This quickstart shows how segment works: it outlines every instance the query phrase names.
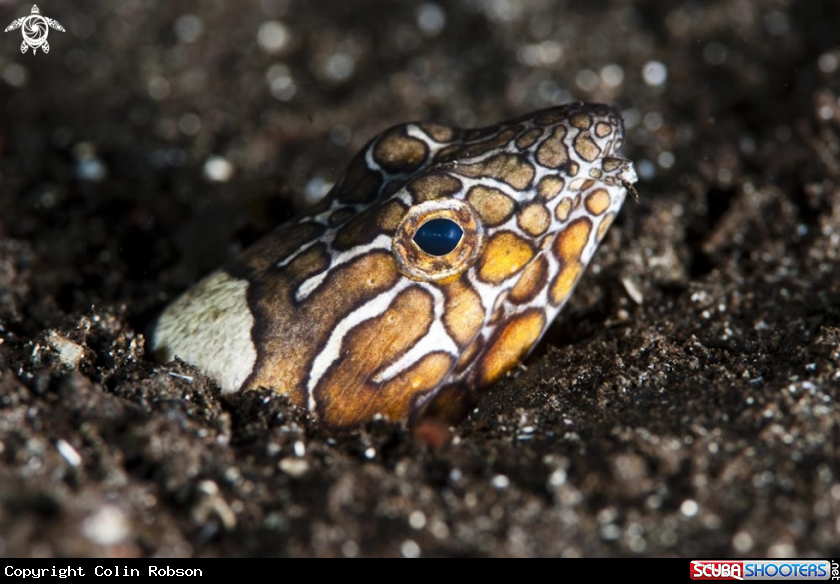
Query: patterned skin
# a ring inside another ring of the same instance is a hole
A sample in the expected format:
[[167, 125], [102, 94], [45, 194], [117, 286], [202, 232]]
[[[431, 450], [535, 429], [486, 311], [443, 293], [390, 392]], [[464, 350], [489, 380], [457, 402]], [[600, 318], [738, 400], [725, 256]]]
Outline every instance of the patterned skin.
[[[180, 297], [163, 312], [152, 331], [152, 349], [161, 361], [179, 357], [213, 377], [227, 393], [264, 386], [289, 395], [294, 403], [308, 408], [331, 431], [351, 430], [379, 413], [410, 424], [427, 415], [456, 421], [476, 402], [481, 390], [498, 380], [533, 348], [568, 298], [636, 179], [632, 163], [619, 156], [625, 133], [619, 115], [606, 105], [577, 103], [549, 109], [483, 129], [462, 130], [434, 123], [411, 123], [391, 128], [369, 142], [326, 198], [312, 211], [282, 226]], [[431, 239], [450, 243], [429, 253], [424, 238], [431, 231]], [[430, 227], [451, 225], [459, 226], [442, 235]]]

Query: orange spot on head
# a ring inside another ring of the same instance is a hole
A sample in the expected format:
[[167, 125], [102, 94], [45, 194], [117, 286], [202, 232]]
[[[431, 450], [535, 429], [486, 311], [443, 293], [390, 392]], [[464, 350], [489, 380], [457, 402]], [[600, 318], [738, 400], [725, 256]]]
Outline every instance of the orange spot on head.
[[514, 366], [533, 346], [539, 339], [542, 334], [545, 323], [545, 316], [542, 310], [533, 309], [520, 315], [505, 325], [494, 339], [482, 359], [481, 366], [481, 383], [490, 384], [497, 380]]
[[605, 212], [609, 207], [611, 201], [609, 193], [604, 188], [599, 188], [586, 196], [585, 204], [588, 211], [592, 214], [598, 216]]
[[456, 280], [444, 287], [445, 300], [444, 323], [448, 333], [463, 347], [474, 338], [483, 324], [485, 313], [480, 297], [471, 287], [463, 282]]
[[555, 277], [551, 285], [550, 294], [551, 300], [553, 304], [558, 305], [568, 298], [583, 270], [583, 266], [577, 260], [564, 265], [560, 272]]
[[567, 198], [559, 202], [555, 210], [555, 214], [556, 218], [560, 221], [565, 221], [568, 217], [571, 210], [572, 202], [569, 198]]
[[565, 300], [571, 292], [583, 270], [581, 257], [588, 242], [592, 227], [591, 221], [585, 217], [578, 219], [571, 223], [562, 231], [558, 235], [555, 241], [554, 252], [561, 262], [562, 268], [551, 283], [550, 295], [553, 303], [558, 304]]
[[597, 238], [599, 242], [603, 239], [607, 231], [615, 218], [615, 213], [610, 213], [604, 217], [601, 223], [598, 227], [597, 232]]
[[566, 262], [579, 261], [590, 235], [592, 227], [591, 221], [584, 217], [576, 220], [571, 223], [559, 233], [555, 241], [555, 252], [557, 256]]
[[396, 420], [406, 419], [418, 394], [431, 390], [440, 383], [452, 365], [452, 356], [438, 352], [426, 356], [413, 366], [394, 377], [378, 381], [376, 376], [407, 351], [427, 333], [433, 319], [433, 300], [427, 292], [417, 287], [411, 287], [396, 297], [387, 311], [381, 315], [363, 322], [348, 333], [341, 346], [341, 357], [332, 364], [314, 390], [317, 411], [324, 425], [337, 430], [354, 427], [380, 413]]
[[485, 226], [493, 226], [501, 224], [511, 216], [515, 207], [515, 201], [498, 189], [478, 185], [472, 188], [467, 195], [467, 199], [471, 205], [475, 208], [482, 220]]
[[478, 275], [484, 281], [498, 284], [523, 268], [533, 257], [534, 253], [530, 244], [522, 238], [511, 232], [504, 232], [494, 235], [486, 245], [482, 253]]
[[509, 295], [510, 300], [516, 303], [522, 303], [527, 302], [534, 298], [544, 286], [547, 280], [547, 261], [542, 255], [525, 269]]
[[547, 209], [541, 203], [530, 203], [521, 211], [517, 218], [519, 226], [530, 235], [535, 236], [539, 236], [547, 230], [551, 221], [550, 215]]
[[547, 201], [549, 201], [561, 193], [565, 185], [564, 181], [558, 177], [549, 175], [541, 179], [537, 187], [540, 197]]

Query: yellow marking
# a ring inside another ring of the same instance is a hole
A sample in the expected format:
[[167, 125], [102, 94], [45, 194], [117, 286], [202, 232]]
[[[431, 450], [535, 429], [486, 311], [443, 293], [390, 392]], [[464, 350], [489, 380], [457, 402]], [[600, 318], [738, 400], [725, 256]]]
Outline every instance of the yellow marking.
[[415, 199], [415, 204], [451, 196], [461, 190], [461, 181], [454, 177], [443, 173], [437, 172], [433, 174], [427, 174], [410, 181], [406, 187]]
[[555, 305], [559, 304], [568, 297], [581, 274], [583, 270], [583, 266], [578, 261], [572, 261], [564, 264], [561, 270], [553, 280], [550, 292], [551, 300]]
[[602, 163], [602, 167], [605, 172], [613, 172], [617, 170], [627, 162], [623, 159], [617, 158], [604, 158]]
[[573, 126], [582, 130], [587, 130], [592, 126], [592, 121], [591, 117], [587, 114], [583, 113], [577, 113], [571, 117], [570, 122]]
[[457, 173], [474, 178], [493, 178], [506, 183], [519, 190], [527, 189], [533, 179], [535, 172], [534, 168], [527, 162], [515, 155], [509, 154], [499, 154], [480, 163], [460, 165], [454, 169]]
[[609, 193], [604, 189], [601, 188], [594, 191], [587, 195], [585, 201], [585, 206], [590, 213], [597, 216], [605, 212], [609, 207], [611, 201]]
[[582, 131], [575, 137], [574, 144], [574, 148], [576, 152], [580, 157], [589, 162], [596, 160], [601, 153], [601, 150], [587, 131]]
[[410, 181], [407, 186], [408, 190], [414, 197], [416, 203], [452, 196], [462, 188], [461, 182], [455, 178], [447, 174], [436, 172], [436, 173], [424, 175], [416, 179]]
[[407, 186], [408, 190], [415, 198], [415, 204], [451, 196], [461, 190], [461, 181], [454, 177], [444, 173], [436, 172], [437, 173], [424, 175], [409, 182]]
[[524, 267], [532, 258], [534, 253], [530, 244], [515, 234], [508, 232], [503, 232], [495, 235], [488, 241], [481, 257], [478, 275], [484, 281], [496, 284], [500, 283]]
[[533, 120], [536, 124], [545, 126], [554, 124], [563, 120], [567, 115], [567, 109], [558, 107], [543, 112]]
[[460, 372], [467, 368], [473, 361], [478, 351], [482, 345], [481, 338], [477, 338], [464, 349], [458, 359], [455, 370]]
[[565, 185], [563, 180], [554, 176], [545, 176], [538, 184], [537, 189], [541, 197], [546, 201], [550, 201], [562, 191]]
[[525, 269], [509, 295], [509, 299], [515, 303], [521, 303], [528, 302], [536, 296], [544, 286], [546, 284], [548, 267], [546, 257], [540, 256]]
[[548, 229], [551, 221], [550, 215], [547, 209], [541, 203], [531, 203], [524, 208], [520, 213], [517, 218], [519, 226], [530, 235], [535, 237], [540, 235]]
[[542, 310], [534, 310], [523, 314], [506, 324], [495, 339], [485, 355], [481, 364], [481, 382], [488, 384], [497, 380], [514, 366], [520, 358], [528, 352], [541, 335], [545, 322], [545, 318]]
[[422, 141], [405, 135], [403, 128], [396, 128], [387, 132], [376, 145], [373, 151], [373, 157], [378, 164], [388, 171], [395, 172], [410, 172], [418, 168], [424, 161], [428, 153], [426, 144]]
[[571, 181], [569, 185], [569, 190], [574, 192], [579, 191], [583, 188], [583, 186], [587, 179], [580, 177], [582, 178], [577, 178]]
[[521, 135], [516, 141], [516, 147], [522, 150], [529, 148], [541, 137], [543, 130], [539, 128], [532, 128]]
[[460, 155], [465, 158], [469, 158], [481, 155], [492, 150], [505, 146], [511, 141], [522, 127], [512, 127], [498, 134], [491, 135], [487, 140], [466, 146]]
[[378, 222], [379, 227], [387, 231], [391, 232], [396, 229], [406, 212], [406, 210], [399, 201], [393, 200], [381, 208], [378, 215]]
[[555, 214], [556, 218], [560, 221], [565, 221], [568, 217], [571, 210], [571, 200], [568, 198], [566, 198], [556, 205]]
[[[374, 251], [332, 271], [321, 286], [302, 304], [295, 306], [294, 297], [297, 287], [323, 259], [316, 258], [314, 249], [298, 257], [289, 266], [283, 278], [277, 277], [270, 271], [265, 272], [260, 283], [261, 296], [254, 319], [265, 327], [259, 331], [258, 357], [253, 376], [247, 383], [246, 389], [265, 387], [286, 391], [301, 388], [314, 355], [312, 348], [322, 346], [327, 340], [335, 323], [364, 301], [393, 288], [399, 276], [393, 255], [382, 251]], [[297, 405], [306, 406], [306, 398], [302, 390], [290, 396]], [[309, 323], [306, 327], [299, 326], [301, 322]]]
[[539, 164], [545, 167], [557, 169], [569, 161], [568, 152], [563, 140], [566, 134], [566, 128], [563, 126], [556, 126], [549, 137], [541, 144], [536, 153], [536, 159]]
[[317, 236], [322, 230], [317, 225], [310, 223], [303, 223], [291, 227], [284, 232], [284, 237], [267, 237], [259, 241], [245, 251], [238, 262], [254, 272], [260, 272], [273, 269], [278, 263], [284, 260], [294, 252], [303, 244]]
[[580, 218], [571, 223], [562, 231], [558, 235], [555, 241], [555, 254], [561, 261], [562, 266], [561, 270], [553, 280], [550, 291], [552, 302], [557, 305], [567, 297], [583, 270], [581, 256], [587, 244], [592, 227], [591, 222], [586, 218]]
[[454, 132], [452, 128], [444, 125], [432, 122], [423, 122], [419, 126], [436, 141], [439, 142], [450, 142], [454, 137]]
[[372, 378], [416, 343], [428, 330], [433, 320], [433, 300], [430, 294], [418, 287], [412, 287], [399, 294], [382, 315], [365, 321], [350, 331], [344, 339], [341, 348], [341, 358], [335, 362], [318, 384], [314, 392], [324, 420], [329, 426], [342, 427], [357, 424], [379, 413], [391, 413], [395, 402], [404, 410], [397, 419], [407, 414], [413, 382], [423, 376], [413, 375], [404, 376], [398, 392], [390, 392], [374, 383]]
[[379, 174], [372, 171], [368, 168], [363, 150], [351, 162], [346, 173], [338, 184], [334, 195], [343, 202], [356, 203], [366, 202], [372, 200], [377, 196], [381, 181]]
[[444, 322], [446, 329], [459, 345], [463, 347], [474, 338], [483, 324], [485, 314], [479, 295], [465, 283], [456, 280], [444, 287], [445, 300]]
[[468, 193], [467, 198], [469, 202], [477, 211], [484, 225], [489, 227], [499, 225], [508, 219], [513, 213], [515, 206], [515, 202], [500, 190], [479, 185], [472, 188]]
[[615, 218], [616, 213], [610, 213], [605, 216], [598, 228], [596, 236], [599, 242], [603, 239], [605, 235], [612, 223]]
[[600, 138], [604, 138], [612, 133], [612, 127], [607, 123], [603, 122], [599, 122], [595, 128], [595, 135]]

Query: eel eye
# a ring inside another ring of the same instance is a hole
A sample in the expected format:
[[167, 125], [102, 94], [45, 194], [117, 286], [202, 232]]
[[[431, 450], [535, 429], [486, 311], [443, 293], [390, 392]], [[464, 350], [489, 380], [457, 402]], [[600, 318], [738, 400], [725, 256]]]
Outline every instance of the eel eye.
[[483, 239], [483, 229], [476, 211], [469, 203], [460, 200], [447, 198], [422, 202], [409, 208], [396, 228], [392, 240], [392, 252], [396, 260], [399, 271], [405, 276], [417, 281], [444, 282], [457, 277], [475, 263], [479, 255]]
[[418, 247], [426, 253], [433, 256], [443, 256], [448, 254], [454, 250], [460, 242], [464, 232], [462, 228], [455, 222], [451, 220], [443, 218], [439, 218], [430, 220], [423, 224], [417, 231], [413, 238]]

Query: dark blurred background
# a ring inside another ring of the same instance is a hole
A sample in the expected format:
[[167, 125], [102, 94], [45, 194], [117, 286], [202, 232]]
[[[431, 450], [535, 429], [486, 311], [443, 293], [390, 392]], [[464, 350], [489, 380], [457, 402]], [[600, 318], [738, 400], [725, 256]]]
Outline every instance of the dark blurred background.
[[[38, 8], [67, 31], [49, 30], [50, 53], [20, 53], [21, 29], [0, 34], [0, 397], [0, 555], [631, 555], [770, 556], [837, 555], [840, 512], [837, 454], [840, 317], [840, 164], [840, 2], [777, 0], [656, 1], [458, 0], [450, 2], [261, 0], [251, 2], [45, 0]], [[571, 100], [606, 102], [621, 110], [628, 132], [626, 151], [640, 173], [638, 204], [629, 200], [564, 315], [521, 378], [505, 383], [461, 433], [459, 446], [431, 455], [398, 429], [374, 429], [337, 446], [310, 430], [287, 433], [289, 416], [259, 402], [223, 403], [205, 379], [200, 388], [164, 374], [143, 358], [142, 330], [169, 299], [327, 190], [359, 147], [389, 125], [420, 118], [477, 127]], [[0, 0], [0, 27], [31, 13], [32, 3]], [[277, 460], [305, 460], [307, 469]]]

